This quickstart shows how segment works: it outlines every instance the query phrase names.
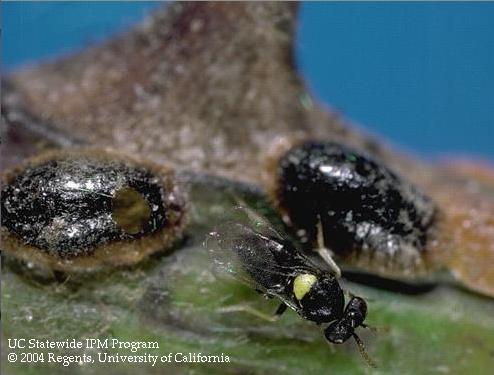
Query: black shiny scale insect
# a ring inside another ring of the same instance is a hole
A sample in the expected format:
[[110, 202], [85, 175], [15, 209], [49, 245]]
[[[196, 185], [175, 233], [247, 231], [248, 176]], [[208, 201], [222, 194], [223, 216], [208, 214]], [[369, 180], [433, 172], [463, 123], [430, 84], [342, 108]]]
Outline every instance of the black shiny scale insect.
[[240, 208], [248, 217], [251, 224], [246, 225], [240, 222], [226, 223], [215, 231], [209, 234], [205, 244], [215, 264], [220, 271], [229, 275], [269, 297], [277, 298], [282, 301], [275, 315], [280, 315], [289, 307], [296, 311], [301, 317], [319, 324], [330, 323], [323, 331], [329, 343], [340, 344], [352, 337], [356, 340], [360, 351], [369, 364], [372, 364], [364, 349], [362, 342], [356, 334], [354, 329], [367, 326], [363, 323], [367, 313], [367, 304], [362, 298], [353, 296], [345, 307], [344, 293], [334, 275], [323, 270], [302, 254], [263, 219], [248, 209]]
[[275, 196], [279, 206], [285, 213], [291, 225], [298, 230], [302, 229], [303, 239], [309, 243], [313, 243], [317, 236], [317, 224], [320, 219], [325, 244], [339, 257], [346, 257], [353, 254], [373, 256], [377, 254], [382, 259], [391, 259], [405, 268], [413, 266], [425, 248], [434, 219], [436, 209], [431, 200], [395, 173], [370, 157], [359, 153], [349, 147], [338, 143], [309, 141], [294, 147], [281, 157], [278, 166]]
[[[56, 252], [62, 258], [74, 257], [82, 251], [90, 251], [93, 247], [110, 240], [130, 238], [161, 229], [166, 223], [166, 216], [161, 197], [160, 185], [148, 183], [155, 177], [143, 169], [131, 168], [122, 163], [104, 163], [97, 161], [84, 159], [75, 161], [54, 160], [40, 166], [29, 168], [2, 191], [2, 225], [23, 238], [25, 242], [32, 244], [47, 252]], [[111, 218], [114, 190], [127, 185], [141, 193], [151, 204], [156, 205], [156, 210], [152, 211], [141, 232], [130, 234], [119, 228]], [[63, 230], [57, 231], [53, 222], [58, 219], [63, 225]]]
[[30, 161], [6, 174], [3, 181], [1, 200], [1, 222], [2, 250], [18, 259], [50, 269], [66, 272], [73, 272], [96, 270], [109, 266], [131, 265], [153, 253], [168, 248], [181, 233], [184, 222], [185, 208], [183, 196], [172, 171], [164, 167], [134, 159], [114, 152], [90, 149], [82, 149], [71, 152], [50, 152]]

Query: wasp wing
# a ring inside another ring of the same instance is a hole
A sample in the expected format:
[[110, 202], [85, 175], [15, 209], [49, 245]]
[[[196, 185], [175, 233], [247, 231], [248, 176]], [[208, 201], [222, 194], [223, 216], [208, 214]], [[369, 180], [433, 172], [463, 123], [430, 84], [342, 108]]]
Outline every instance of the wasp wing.
[[294, 277], [305, 271], [313, 273], [314, 269], [310, 262], [292, 247], [286, 249], [286, 243], [278, 233], [270, 230], [267, 222], [263, 220], [261, 225], [256, 228], [262, 228], [260, 232], [251, 227], [237, 222], [224, 224], [215, 231], [209, 234], [205, 244], [213, 260], [217, 272], [228, 275], [245, 284], [265, 294], [277, 297], [296, 311], [300, 309], [293, 303], [291, 285]]
[[235, 208], [236, 217], [238, 217], [239, 222], [240, 222], [256, 231], [258, 234], [278, 240], [279, 242], [283, 242], [284, 238], [273, 226], [268, 220], [247, 206], [247, 204], [237, 198], [237, 202], [238, 204]]
[[[237, 236], [239, 230], [234, 223], [229, 223], [221, 226], [214, 231], [209, 233], [206, 238], [205, 246], [214, 263], [214, 270], [218, 275], [231, 277], [250, 287], [257, 289], [258, 287], [256, 282], [253, 277], [249, 274], [239, 258], [233, 250], [241, 237]], [[266, 292], [263, 288], [262, 292]]]
[[[277, 244], [271, 250], [271, 255], [276, 254], [275, 259], [271, 257], [268, 259], [276, 263], [277, 273], [295, 275], [303, 271], [310, 271], [315, 274], [322, 272], [316, 264], [310, 259], [301, 253], [279, 232], [278, 232], [268, 220], [250, 208], [243, 202], [237, 199], [239, 205], [235, 207], [236, 215], [239, 225], [237, 230], [246, 237], [250, 237], [246, 234], [251, 233], [251, 241], [262, 239], [272, 245], [276, 242]], [[261, 255], [267, 255], [264, 250]], [[231, 233], [235, 233], [234, 229]]]

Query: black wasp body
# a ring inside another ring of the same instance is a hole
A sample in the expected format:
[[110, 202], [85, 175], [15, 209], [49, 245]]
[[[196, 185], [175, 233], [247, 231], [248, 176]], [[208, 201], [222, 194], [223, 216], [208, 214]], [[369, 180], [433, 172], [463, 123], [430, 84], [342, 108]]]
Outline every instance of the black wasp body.
[[277, 298], [282, 302], [276, 313], [282, 314], [287, 306], [293, 309], [303, 318], [319, 324], [329, 324], [324, 331], [326, 339], [332, 343], [343, 343], [351, 337], [355, 338], [362, 352], [363, 345], [353, 330], [360, 326], [364, 326], [367, 310], [366, 302], [361, 297], [352, 297], [346, 306], [343, 292], [336, 278], [330, 273], [323, 270], [296, 249], [290, 242], [286, 240], [265, 221], [249, 210], [242, 209], [249, 218], [251, 224], [247, 225], [238, 222], [226, 224], [210, 234], [205, 243], [216, 265], [222, 270], [267, 296]]

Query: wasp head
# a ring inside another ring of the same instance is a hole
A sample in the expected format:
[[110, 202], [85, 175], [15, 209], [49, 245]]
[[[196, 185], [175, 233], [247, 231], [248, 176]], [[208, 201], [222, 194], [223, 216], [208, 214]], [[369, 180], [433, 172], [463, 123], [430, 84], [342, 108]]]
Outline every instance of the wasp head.
[[354, 332], [356, 328], [362, 325], [366, 317], [367, 311], [367, 306], [365, 301], [359, 297], [352, 297], [352, 298], [345, 308], [342, 318], [333, 322], [325, 329], [324, 333], [327, 340], [332, 343], [340, 344], [346, 341], [351, 337], [356, 337]]

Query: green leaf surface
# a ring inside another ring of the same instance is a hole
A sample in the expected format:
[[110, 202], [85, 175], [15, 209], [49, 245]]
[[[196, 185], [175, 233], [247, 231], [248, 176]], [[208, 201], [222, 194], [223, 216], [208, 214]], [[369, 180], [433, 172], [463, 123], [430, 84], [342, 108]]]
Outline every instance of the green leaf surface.
[[[222, 308], [242, 304], [270, 315], [276, 310], [277, 300], [267, 300], [246, 286], [213, 272], [210, 258], [203, 246], [204, 237], [219, 221], [235, 220], [233, 207], [235, 203], [223, 189], [195, 183], [191, 188], [190, 224], [184, 239], [171, 254], [161, 254], [136, 267], [89, 275], [70, 276], [63, 282], [33, 276], [34, 271], [16, 264], [14, 260], [4, 259], [2, 274], [3, 343], [2, 368], [4, 374], [155, 374], [172, 373], [209, 374], [213, 373], [294, 374], [420, 374], [437, 373], [462, 374], [491, 374], [494, 367], [494, 301], [447, 285], [437, 286], [424, 293], [406, 294], [344, 281], [346, 289], [365, 298], [369, 306], [368, 324], [380, 328], [378, 332], [362, 329], [358, 330], [378, 368], [370, 369], [359, 354], [354, 341], [331, 347], [325, 341], [321, 327], [303, 320], [293, 311], [287, 311], [278, 322], [269, 322], [245, 312], [221, 312]], [[114, 338], [124, 341], [157, 341], [160, 349], [140, 349], [134, 353], [127, 349], [80, 349], [69, 351], [30, 349], [8, 349], [7, 338], [35, 338], [49, 340], [100, 338]], [[154, 355], [165, 356], [169, 353], [197, 353], [229, 356], [230, 363], [158, 363], [154, 366], [144, 363], [97, 363], [97, 352], [127, 355]], [[47, 362], [47, 352], [69, 355], [91, 354], [96, 363], [63, 365]], [[44, 363], [9, 363], [5, 357], [11, 353], [32, 352], [45, 353]], [[271, 214], [259, 198], [254, 197], [266, 214]]]

